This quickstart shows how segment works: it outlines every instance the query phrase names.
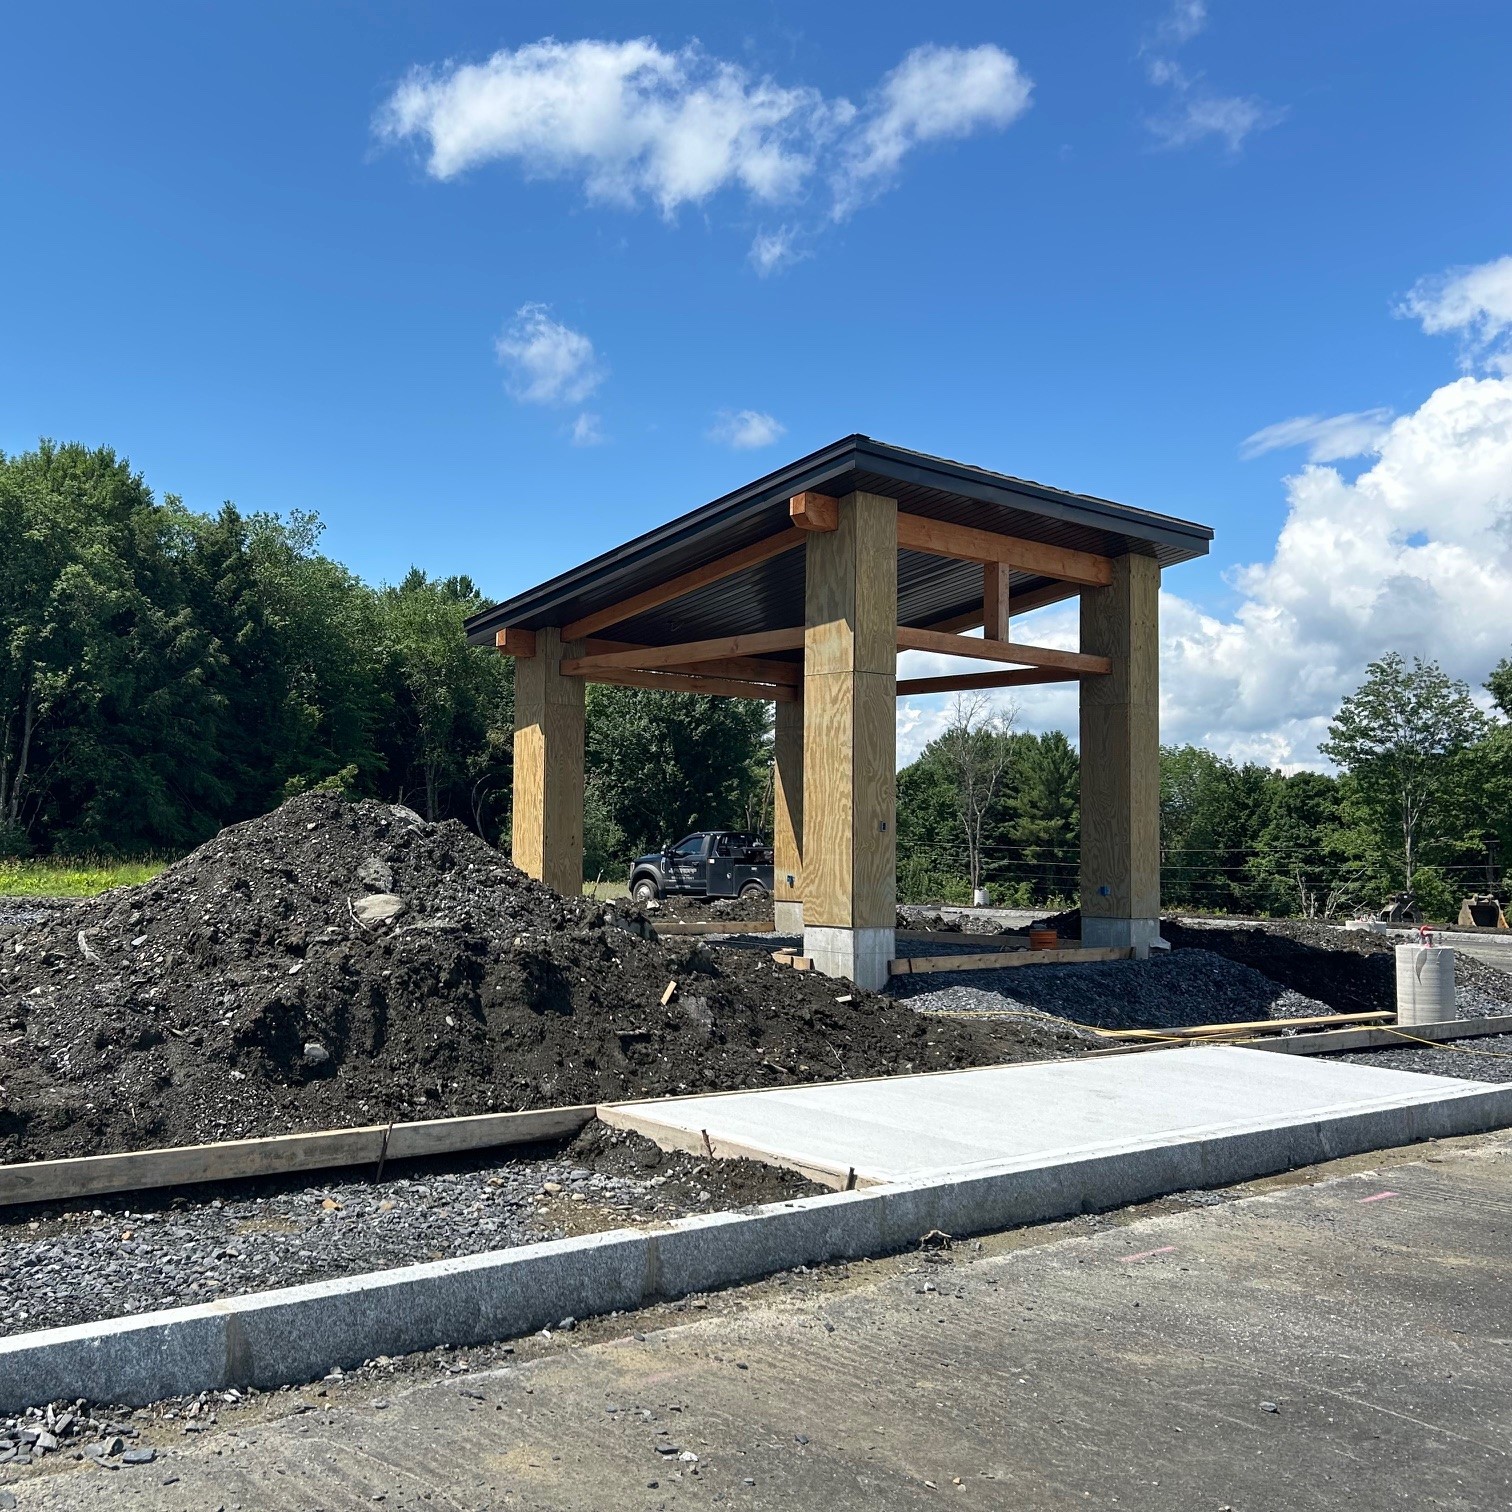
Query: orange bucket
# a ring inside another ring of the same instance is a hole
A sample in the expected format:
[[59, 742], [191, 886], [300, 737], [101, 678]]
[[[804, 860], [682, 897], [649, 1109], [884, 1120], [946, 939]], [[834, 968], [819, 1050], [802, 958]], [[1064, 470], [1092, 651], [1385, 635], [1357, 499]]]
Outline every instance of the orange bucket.
[[1053, 929], [1029, 930], [1028, 936], [1029, 948], [1033, 950], [1052, 950], [1058, 947], [1058, 932]]

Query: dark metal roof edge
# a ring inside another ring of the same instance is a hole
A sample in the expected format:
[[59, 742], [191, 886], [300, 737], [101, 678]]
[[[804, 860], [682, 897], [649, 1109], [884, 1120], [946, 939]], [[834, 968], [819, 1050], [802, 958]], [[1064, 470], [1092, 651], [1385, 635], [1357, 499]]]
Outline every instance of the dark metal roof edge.
[[864, 458], [873, 470], [923, 487], [937, 487], [1014, 508], [1014, 497], [1030, 497], [1056, 517], [1179, 547], [1194, 556], [1205, 554], [1213, 528], [1087, 495], [1078, 494], [899, 447], [856, 432], [505, 601], [466, 619], [464, 627], [470, 642], [489, 645], [497, 628], [540, 615], [591, 585], [602, 588], [630, 574], [648, 558], [714, 526], [738, 521], [780, 498], [820, 486], [859, 469]]
[[1013, 496], [1028, 497], [1053, 507], [1046, 513], [1082, 522], [1091, 514], [1102, 527], [1189, 547], [1204, 542], [1197, 554], [1205, 553], [1205, 544], [1214, 538], [1213, 527], [1094, 496], [1076, 493], [896, 446], [867, 437], [858, 437], [860, 453], [887, 464], [876, 470], [894, 473], [901, 480], [927, 487], [940, 487], [942, 479], [953, 486], [948, 491], [965, 493], [985, 501], [1013, 506]]
[[470, 639], [520, 618], [535, 615], [590, 583], [601, 586], [629, 573], [646, 558], [716, 524], [726, 524], [762, 509], [776, 497], [789, 497], [855, 470], [857, 443], [867, 438], [853, 434], [602, 554], [534, 588], [468, 618], [464, 625]]

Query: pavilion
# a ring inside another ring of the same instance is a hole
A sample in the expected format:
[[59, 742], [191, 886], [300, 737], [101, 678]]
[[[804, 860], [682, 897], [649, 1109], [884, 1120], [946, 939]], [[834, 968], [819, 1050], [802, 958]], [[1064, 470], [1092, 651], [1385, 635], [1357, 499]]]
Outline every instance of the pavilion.
[[[779, 931], [801, 933], [814, 968], [876, 990], [885, 983], [893, 954], [895, 913], [895, 697], [1074, 680], [1080, 684], [1082, 944], [1146, 950], [1159, 934], [1159, 587], [1161, 570], [1207, 553], [1210, 527], [938, 458], [852, 435], [470, 618], [468, 638], [516, 658], [513, 859], [522, 869], [567, 894], [582, 887], [585, 683], [598, 682], [766, 700], [775, 703], [775, 910]], [[1079, 596], [1080, 650], [1071, 652], [1014, 642], [1010, 616]], [[897, 653], [911, 648], [995, 664], [983, 673], [897, 680]]]

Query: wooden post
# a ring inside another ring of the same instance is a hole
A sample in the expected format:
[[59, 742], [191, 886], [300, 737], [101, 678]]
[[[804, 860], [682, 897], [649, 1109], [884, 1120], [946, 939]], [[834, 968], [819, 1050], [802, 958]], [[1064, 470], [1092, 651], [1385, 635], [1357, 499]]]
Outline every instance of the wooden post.
[[839, 500], [837, 529], [811, 533], [807, 544], [803, 780], [803, 900], [804, 952], [818, 970], [875, 991], [885, 985], [895, 940], [895, 737], [897, 561], [896, 503], [888, 498], [856, 492]]
[[802, 886], [804, 705], [799, 701], [775, 704], [773, 787], [774, 817], [774, 927], [780, 934], [800, 934], [803, 928]]
[[1159, 933], [1159, 723], [1158, 564], [1152, 557], [1128, 555], [1113, 560], [1113, 582], [1107, 587], [1083, 589], [1081, 597], [1081, 652], [1106, 656], [1113, 662], [1110, 675], [1082, 679], [1080, 700], [1081, 888], [1082, 944], [1091, 947], [1131, 947], [1143, 955]]
[[991, 562], [984, 564], [984, 638], [1005, 641], [1010, 640], [1010, 589], [1011, 567], [1005, 563]]
[[582, 654], [582, 644], [562, 642], [559, 629], [549, 628], [536, 631], [536, 654], [516, 661], [512, 857], [518, 868], [567, 896], [580, 895], [582, 888], [585, 695], [583, 679], [562, 675], [560, 665], [564, 659]]

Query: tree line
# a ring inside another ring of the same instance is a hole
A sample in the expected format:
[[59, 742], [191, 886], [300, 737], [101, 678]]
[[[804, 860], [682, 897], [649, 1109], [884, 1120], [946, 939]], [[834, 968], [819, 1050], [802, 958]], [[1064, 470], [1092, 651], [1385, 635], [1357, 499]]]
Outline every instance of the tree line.
[[[1160, 814], [1162, 897], [1165, 907], [1239, 914], [1335, 916], [1411, 889], [1424, 918], [1453, 918], [1464, 895], [1495, 891], [1505, 897], [1501, 865], [1512, 843], [1512, 661], [1503, 659], [1485, 681], [1493, 712], [1483, 711], [1464, 682], [1449, 678], [1436, 664], [1391, 653], [1371, 665], [1360, 688], [1342, 702], [1319, 749], [1338, 769], [1337, 775], [1240, 763], [1193, 745], [1162, 748]], [[1079, 757], [1062, 734], [1026, 735], [973, 699], [955, 705], [948, 728], [898, 775], [899, 893], [903, 901], [966, 901], [979, 878], [999, 903], [1012, 906], [1068, 905], [1076, 901], [1079, 863]]]
[[[48, 443], [0, 462], [0, 824], [0, 854], [175, 854], [312, 786], [406, 803], [431, 818], [457, 818], [495, 843], [507, 843], [512, 781], [513, 661], [465, 643], [462, 621], [488, 601], [472, 579], [410, 572], [396, 585], [371, 586], [320, 551], [321, 524], [313, 514], [194, 513], [172, 494], [158, 500], [125, 460], [108, 449]], [[1332, 914], [1411, 886], [1428, 915], [1453, 913], [1462, 894], [1491, 888], [1512, 833], [1512, 661], [1489, 673], [1490, 714], [1435, 665], [1386, 655], [1338, 711], [1322, 749], [1339, 773], [1280, 772], [1188, 746], [1161, 751], [1162, 887], [1167, 906], [1241, 913]], [[1063, 733], [1022, 733], [982, 701], [958, 701], [946, 731], [898, 775], [899, 893], [904, 900], [964, 901], [981, 884], [1001, 903], [1041, 906], [1075, 901], [1079, 859], [1078, 754]], [[630, 857], [700, 827], [770, 828], [770, 710], [763, 703], [597, 685], [588, 690], [585, 874], [617, 878]]]
[[[457, 818], [495, 842], [507, 837], [512, 779], [513, 662], [464, 641], [463, 620], [488, 602], [472, 579], [410, 572], [396, 585], [373, 587], [320, 551], [321, 522], [312, 514], [195, 513], [172, 495], [157, 500], [140, 475], [110, 449], [43, 442], [33, 451], [0, 460], [0, 854], [176, 854], [302, 790], [322, 786], [410, 805], [430, 818]], [[612, 870], [624, 855], [700, 824], [736, 824], [759, 818], [768, 744], [765, 706], [612, 688], [590, 690], [588, 757], [590, 866]]]

